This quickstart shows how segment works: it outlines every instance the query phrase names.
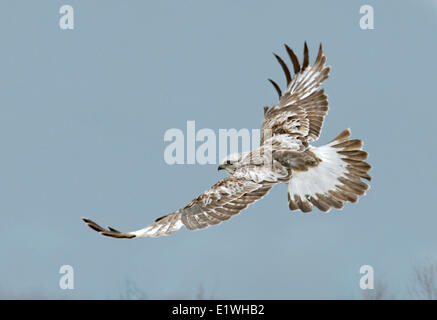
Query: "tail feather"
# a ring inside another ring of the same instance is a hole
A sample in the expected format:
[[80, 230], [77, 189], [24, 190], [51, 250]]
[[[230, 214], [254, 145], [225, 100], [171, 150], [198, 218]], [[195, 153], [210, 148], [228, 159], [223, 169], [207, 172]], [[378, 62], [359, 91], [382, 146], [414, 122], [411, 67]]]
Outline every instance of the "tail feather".
[[311, 150], [321, 161], [318, 166], [310, 168], [306, 171], [296, 171], [292, 173], [292, 176], [288, 184], [288, 197], [290, 210], [296, 210], [300, 209], [303, 212], [311, 212], [314, 206], [325, 212], [329, 211], [331, 207], [341, 209], [344, 202], [354, 202], [358, 201], [358, 197], [365, 194], [369, 186], [360, 179], [372, 180], [368, 172], [372, 167], [364, 161], [367, 159], [368, 153], [362, 150], [363, 142], [357, 139], [350, 140], [350, 130], [346, 129], [328, 144], [321, 147], [312, 147]]

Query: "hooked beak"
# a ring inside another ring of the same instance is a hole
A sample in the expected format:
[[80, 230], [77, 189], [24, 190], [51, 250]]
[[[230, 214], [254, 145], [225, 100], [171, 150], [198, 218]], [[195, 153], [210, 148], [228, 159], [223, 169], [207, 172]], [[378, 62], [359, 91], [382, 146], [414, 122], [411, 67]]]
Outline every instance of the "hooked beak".
[[226, 164], [222, 164], [218, 166], [218, 171], [226, 169], [227, 165]]

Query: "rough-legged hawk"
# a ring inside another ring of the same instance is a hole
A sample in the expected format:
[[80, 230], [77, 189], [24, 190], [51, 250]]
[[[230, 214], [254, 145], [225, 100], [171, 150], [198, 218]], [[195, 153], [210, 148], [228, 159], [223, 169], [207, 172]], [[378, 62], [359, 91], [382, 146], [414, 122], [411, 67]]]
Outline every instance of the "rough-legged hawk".
[[364, 195], [369, 186], [360, 179], [370, 180], [368, 173], [371, 167], [365, 161], [368, 154], [362, 150], [362, 141], [350, 138], [350, 130], [345, 130], [329, 143], [318, 148], [309, 144], [319, 138], [324, 118], [328, 110], [328, 101], [323, 89], [318, 89], [328, 77], [330, 68], [325, 65], [326, 60], [321, 45], [313, 66], [309, 65], [308, 47], [305, 42], [302, 65], [289, 46], [285, 45], [286, 50], [293, 65], [294, 73], [293, 78], [286, 64], [279, 56], [275, 55], [285, 74], [287, 84], [283, 93], [274, 80], [269, 79], [278, 93], [279, 101], [276, 106], [264, 108], [260, 148], [251, 151], [230, 156], [218, 167], [227, 171], [230, 176], [218, 182], [184, 207], [157, 219], [151, 225], [137, 231], [125, 233], [109, 227], [105, 229], [89, 219], [83, 218], [87, 225], [103, 235], [118, 238], [153, 237], [172, 234], [184, 226], [191, 230], [204, 228], [227, 220], [267, 194], [274, 185], [281, 182], [288, 184], [288, 202], [290, 210], [312, 211], [314, 205], [324, 213], [332, 208], [341, 209], [344, 202], [356, 202], [359, 195]]

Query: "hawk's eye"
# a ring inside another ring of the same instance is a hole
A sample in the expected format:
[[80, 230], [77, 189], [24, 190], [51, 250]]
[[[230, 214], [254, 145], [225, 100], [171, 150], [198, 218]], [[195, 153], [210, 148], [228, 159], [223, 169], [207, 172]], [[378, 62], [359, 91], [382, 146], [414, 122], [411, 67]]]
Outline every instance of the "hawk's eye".
[[225, 162], [229, 165], [231, 165], [231, 161], [229, 160], [228, 160]]

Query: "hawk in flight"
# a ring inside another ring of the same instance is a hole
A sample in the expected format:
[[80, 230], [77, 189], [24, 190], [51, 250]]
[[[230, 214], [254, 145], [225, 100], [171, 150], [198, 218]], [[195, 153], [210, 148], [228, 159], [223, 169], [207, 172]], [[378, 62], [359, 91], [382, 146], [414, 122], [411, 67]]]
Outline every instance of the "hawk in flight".
[[277, 83], [269, 79], [280, 97], [276, 106], [264, 108], [264, 119], [262, 125], [260, 147], [251, 151], [228, 156], [218, 169], [227, 171], [230, 175], [217, 183], [182, 208], [155, 220], [153, 224], [137, 231], [125, 233], [109, 227], [105, 229], [89, 219], [83, 218], [85, 223], [100, 234], [116, 238], [129, 238], [152, 237], [172, 234], [184, 226], [191, 230], [199, 229], [218, 224], [231, 218], [252, 203], [264, 197], [275, 184], [282, 182], [288, 184], [288, 203], [290, 210], [300, 210], [305, 213], [312, 211], [314, 206], [325, 213], [332, 207], [340, 210], [345, 202], [356, 202], [359, 195], [364, 195], [369, 186], [361, 179], [371, 179], [368, 173], [371, 167], [365, 161], [368, 155], [362, 148], [362, 141], [350, 138], [350, 132], [348, 128], [326, 145], [316, 148], [310, 144], [319, 138], [324, 118], [328, 110], [328, 101], [323, 89], [318, 89], [328, 77], [330, 68], [325, 65], [326, 61], [321, 44], [314, 64], [310, 67], [307, 43], [305, 42], [302, 65], [294, 52], [285, 44], [285, 48], [294, 68], [293, 78], [286, 63], [279, 56], [274, 54], [285, 74], [287, 84], [283, 93]]

